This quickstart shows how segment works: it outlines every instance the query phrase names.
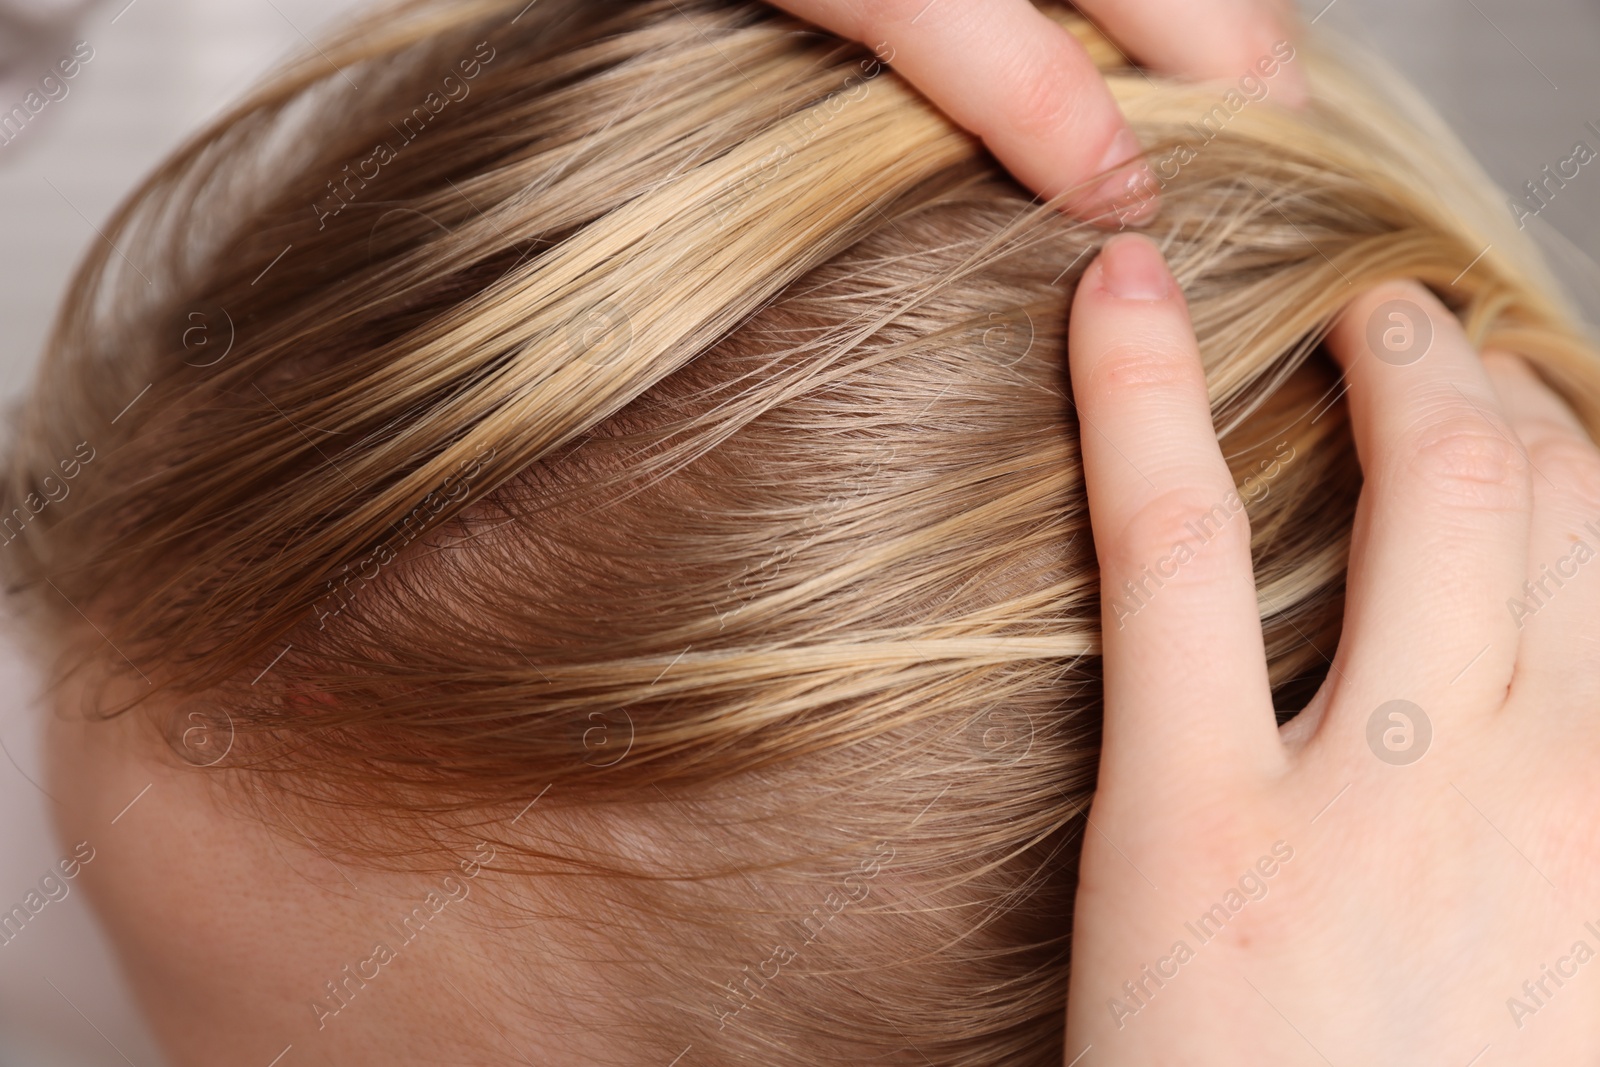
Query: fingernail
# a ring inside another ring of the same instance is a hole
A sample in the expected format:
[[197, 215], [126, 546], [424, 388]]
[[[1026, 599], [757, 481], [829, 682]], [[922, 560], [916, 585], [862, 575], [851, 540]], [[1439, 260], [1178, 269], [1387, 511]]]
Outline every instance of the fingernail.
[[1096, 168], [1096, 173], [1119, 167], [1087, 196], [1088, 209], [1095, 213], [1095, 221], [1103, 225], [1136, 225], [1151, 218], [1157, 209], [1158, 184], [1148, 164], [1140, 156], [1144, 148], [1130, 128], [1124, 127], [1115, 137]]
[[1165, 299], [1172, 291], [1171, 273], [1157, 246], [1150, 240], [1140, 235], [1126, 234], [1111, 238], [1105, 245], [1099, 257], [1102, 274], [1102, 286], [1113, 296], [1124, 300], [1155, 301]]

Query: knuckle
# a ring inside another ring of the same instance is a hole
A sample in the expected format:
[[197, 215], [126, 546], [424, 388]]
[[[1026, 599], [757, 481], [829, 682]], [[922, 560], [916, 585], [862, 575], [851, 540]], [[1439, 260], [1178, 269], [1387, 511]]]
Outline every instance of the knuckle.
[[894, 30], [912, 21], [927, 4], [927, 0], [856, 0], [853, 6], [854, 24], [857, 29], [856, 40], [864, 40], [868, 36]]
[[1406, 461], [1411, 479], [1428, 495], [1443, 504], [1477, 510], [1506, 511], [1527, 508], [1531, 495], [1530, 467], [1526, 456], [1510, 438], [1510, 430], [1500, 428], [1475, 413], [1443, 419], [1417, 436]]
[[1180, 358], [1153, 339], [1149, 342], [1129, 341], [1117, 343], [1100, 353], [1090, 369], [1088, 384], [1092, 393], [1118, 392], [1136, 388], [1144, 396], [1153, 391], [1180, 391], [1203, 390], [1204, 384], [1197, 360]]
[[1239, 550], [1248, 550], [1250, 536], [1249, 525], [1242, 498], [1235, 490], [1212, 494], [1196, 487], [1187, 486], [1163, 492], [1138, 506], [1123, 525], [1110, 553], [1115, 571], [1129, 575], [1141, 574], [1148, 567], [1162, 580], [1174, 580], [1180, 571], [1198, 576]]
[[[1076, 129], [1089, 117], [1096, 100], [1086, 89], [1083, 76], [1084, 58], [1063, 46], [1055, 46], [1035, 51], [1030, 49], [1011, 70], [1007, 96], [1012, 101], [1010, 123], [1018, 134], [1030, 139], [1059, 138], [1064, 131]], [[1107, 113], [1107, 140], [1114, 131]], [[1098, 153], [1084, 153], [1091, 160], [1098, 158]]]
[[[906, 28], [919, 23], [924, 27], [949, 22], [954, 14], [959, 21], [983, 14], [982, 0], [935, 0], [935, 4], [927, 0], [825, 0], [822, 4], [810, 3], [807, 7], [842, 7], [848, 14], [848, 22], [855, 29], [851, 35], [854, 40], [869, 45], [885, 35], [897, 35]], [[793, 11], [801, 7], [798, 3], [783, 3], [776, 5]]]

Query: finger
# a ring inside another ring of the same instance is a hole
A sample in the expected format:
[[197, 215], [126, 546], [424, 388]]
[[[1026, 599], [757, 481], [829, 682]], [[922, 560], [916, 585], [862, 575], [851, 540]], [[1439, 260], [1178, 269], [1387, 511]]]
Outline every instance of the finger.
[[1505, 605], [1525, 579], [1532, 500], [1529, 464], [1481, 362], [1454, 316], [1426, 288], [1410, 282], [1383, 285], [1354, 299], [1330, 334], [1329, 347], [1346, 372], [1353, 433], [1364, 477], [1352, 544], [1344, 628], [1336, 661], [1336, 685], [1356, 690], [1340, 706], [1359, 710], [1405, 699], [1433, 718], [1444, 709], [1497, 708], [1503, 700], [1517, 652], [1517, 631]]
[[1284, 759], [1273, 716], [1251, 556], [1248, 518], [1217, 441], [1203, 371], [1185, 301], [1154, 244], [1140, 235], [1114, 237], [1080, 281], [1069, 322], [1069, 357], [1093, 534], [1101, 568], [1105, 717], [1102, 773], [1167, 776], [1180, 767], [1185, 778], [1211, 770], [1226, 777], [1280, 768]]
[[1521, 636], [1513, 688], [1526, 682], [1538, 688], [1559, 687], [1568, 698], [1578, 695], [1589, 708], [1600, 687], [1600, 564], [1593, 564], [1600, 549], [1600, 454], [1574, 413], [1523, 359], [1507, 353], [1485, 353], [1485, 366], [1533, 469], [1533, 508], [1527, 576], [1520, 590], [1505, 605]]
[[1308, 98], [1307, 82], [1295, 55], [1293, 23], [1280, 6], [1267, 0], [1211, 0], [1205, 4], [1187, 0], [1081, 0], [1080, 7], [1108, 34], [1146, 65], [1164, 72], [1197, 79], [1234, 80], [1250, 74], [1269, 88], [1269, 92], [1290, 106], [1302, 106]]
[[1124, 167], [1143, 150], [1121, 114], [1100, 71], [1073, 35], [1025, 0], [918, 0], [874, 3], [869, 0], [780, 0], [780, 6], [833, 32], [866, 44], [958, 124], [981, 137], [992, 153], [1020, 181], [1048, 200], [1096, 178], [1104, 179], [1069, 199], [1067, 209], [1076, 215], [1138, 223], [1154, 213], [1157, 185], [1143, 161]]

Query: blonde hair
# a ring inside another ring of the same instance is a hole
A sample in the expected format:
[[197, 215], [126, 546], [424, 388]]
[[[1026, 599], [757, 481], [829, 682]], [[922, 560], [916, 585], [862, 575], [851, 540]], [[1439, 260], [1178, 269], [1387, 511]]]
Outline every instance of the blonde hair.
[[[375, 813], [314, 835], [330, 850], [416, 866], [475, 838], [584, 886], [583, 915], [612, 943], [640, 1063], [696, 1042], [696, 1062], [856, 1063], [901, 1052], [938, 1064], [1059, 1063], [1075, 858], [1097, 757], [1100, 606], [1063, 351], [1071, 289], [1106, 232], [1041, 206], [874, 56], [753, 3], [713, 0], [412, 1], [357, 22], [269, 80], [166, 161], [120, 207], [76, 275], [8, 453], [0, 561], [42, 647], [135, 687], [161, 723], [200, 707], [237, 731], [222, 772], [277, 798]], [[1223, 86], [1187, 86], [1135, 72], [1080, 18], [1056, 11], [1092, 50], [1158, 166], [1165, 204], [1153, 225], [1192, 306], [1221, 439], [1248, 506], [1272, 677], [1286, 715], [1314, 691], [1334, 650], [1359, 472], [1322, 334], [1351, 294], [1387, 278], [1418, 277], [1459, 313], [1474, 341], [1520, 352], [1599, 429], [1600, 372], [1555, 283], [1474, 164], [1404, 88], [1311, 45], [1298, 46], [1316, 97], [1302, 114]], [[535, 846], [508, 825], [537, 796], [552, 820]]]

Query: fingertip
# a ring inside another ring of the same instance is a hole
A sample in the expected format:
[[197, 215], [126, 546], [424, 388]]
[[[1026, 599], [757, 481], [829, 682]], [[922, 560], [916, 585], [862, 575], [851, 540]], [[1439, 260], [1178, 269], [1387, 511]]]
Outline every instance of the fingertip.
[[1088, 192], [1073, 200], [1067, 209], [1072, 214], [1103, 228], [1119, 230], [1145, 225], [1155, 217], [1160, 207], [1160, 185], [1144, 156], [1143, 145], [1130, 127], [1122, 124], [1093, 170], [1095, 174], [1106, 176]]
[[1158, 246], [1144, 234], [1117, 234], [1106, 242], [1097, 260], [1099, 271], [1097, 279], [1100, 288], [1111, 297], [1123, 301], [1156, 302], [1168, 299], [1173, 295], [1176, 283]]
[[1304, 69], [1294, 62], [1290, 62], [1280, 69], [1279, 102], [1288, 109], [1295, 111], [1303, 111], [1308, 108], [1311, 102], [1311, 92], [1309, 80], [1306, 76]]
[[1108, 393], [1130, 385], [1138, 388], [1171, 378], [1179, 365], [1186, 367], [1179, 376], [1188, 381], [1199, 371], [1198, 353], [1185, 299], [1157, 243], [1145, 235], [1128, 232], [1110, 237], [1080, 279], [1069, 318], [1067, 356], [1076, 389], [1083, 386], [1098, 394], [1096, 403]]
[[1309, 85], [1299, 47], [1307, 33], [1287, 2], [1269, 3], [1264, 0], [1216, 0], [1202, 4], [1187, 0], [1078, 0], [1080, 4], [1111, 38], [1151, 69], [1181, 78], [1233, 84], [1242, 95], [1253, 101], [1272, 100], [1283, 107], [1302, 108], [1311, 100]]
[[1212, 76], [1236, 81], [1242, 88], [1250, 78], [1264, 89], [1263, 101], [1292, 110], [1304, 109], [1310, 103], [1311, 93], [1303, 56], [1303, 34], [1291, 21], [1268, 14], [1241, 28], [1237, 38], [1238, 43], [1227, 65], [1219, 64]]
[[1436, 334], [1453, 328], [1459, 333], [1459, 324], [1447, 307], [1421, 283], [1408, 278], [1382, 283], [1356, 296], [1341, 314], [1329, 336], [1329, 351], [1347, 371], [1357, 360], [1369, 355], [1390, 366], [1403, 367], [1419, 362], [1432, 348]]
[[1287, 47], [1291, 58], [1279, 62], [1277, 91], [1279, 103], [1292, 110], [1303, 110], [1310, 105], [1312, 95], [1309, 77], [1304, 64], [1301, 50], [1295, 47], [1294, 42], [1298, 36], [1281, 25], [1271, 45], [1275, 51]]

